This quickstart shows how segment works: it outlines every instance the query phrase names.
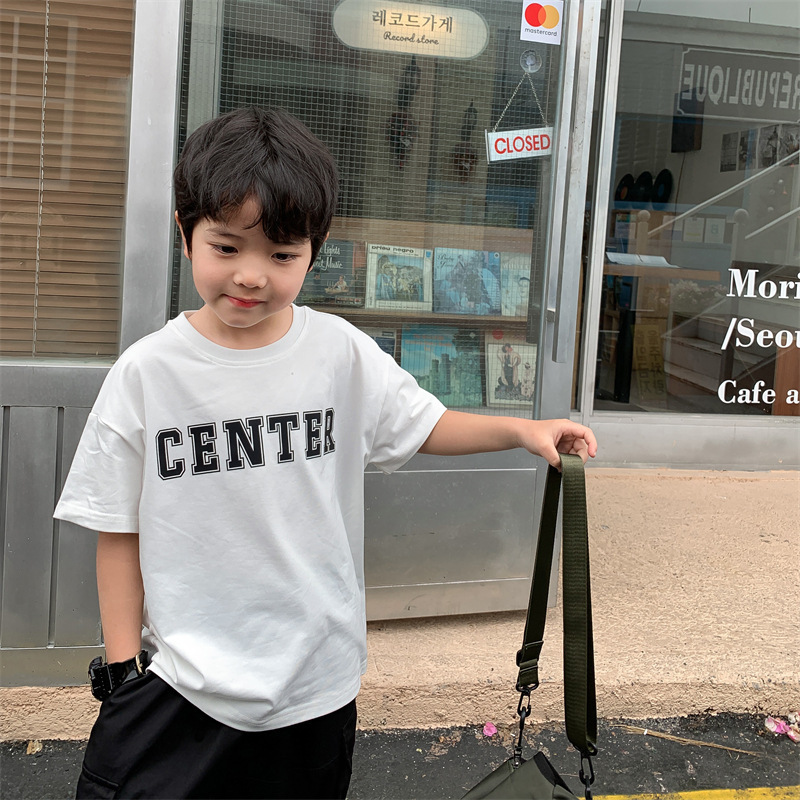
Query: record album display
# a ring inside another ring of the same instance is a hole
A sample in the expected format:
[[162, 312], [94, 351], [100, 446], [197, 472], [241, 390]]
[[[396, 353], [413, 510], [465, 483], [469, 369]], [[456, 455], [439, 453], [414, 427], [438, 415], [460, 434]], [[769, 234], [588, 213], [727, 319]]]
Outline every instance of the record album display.
[[483, 405], [483, 395], [480, 352], [483, 340], [479, 333], [471, 329], [434, 325], [403, 326], [401, 349], [401, 366], [413, 375], [421, 387], [432, 393], [449, 407], [479, 407]]
[[361, 270], [354, 269], [354, 253], [355, 243], [330, 238], [322, 244], [318, 255], [305, 279], [297, 300], [301, 304], [329, 304], [356, 307], [364, 305], [364, 296], [363, 243], [362, 246]]
[[662, 204], [669, 202], [670, 197], [672, 193], [673, 183], [673, 176], [669, 169], [662, 169], [656, 177], [652, 191], [652, 199], [653, 203]]
[[528, 312], [528, 306], [530, 291], [530, 283], [531, 259], [529, 254], [521, 253], [501, 253], [500, 258], [501, 292], [501, 312], [503, 316], [516, 317], [526, 317]]
[[643, 171], [637, 178], [635, 182], [632, 199], [637, 202], [644, 203], [650, 202], [652, 196], [653, 186], [653, 175], [648, 171]]
[[434, 252], [434, 311], [442, 313], [484, 315], [501, 314], [500, 270], [500, 254], [496, 252], [437, 247]]
[[418, 248], [378, 244], [368, 244], [367, 251], [366, 308], [426, 311], [432, 311], [432, 251]]
[[485, 333], [486, 384], [487, 406], [532, 406], [534, 394], [536, 367], [536, 345], [526, 343], [523, 337], [503, 330], [493, 330]]
[[615, 191], [614, 197], [615, 201], [629, 201], [633, 199], [633, 194], [635, 183], [633, 175], [629, 174], [625, 174], [619, 181]]
[[393, 357], [396, 357], [397, 332], [394, 328], [382, 327], [373, 327], [367, 326], [360, 329], [372, 338], [382, 350]]

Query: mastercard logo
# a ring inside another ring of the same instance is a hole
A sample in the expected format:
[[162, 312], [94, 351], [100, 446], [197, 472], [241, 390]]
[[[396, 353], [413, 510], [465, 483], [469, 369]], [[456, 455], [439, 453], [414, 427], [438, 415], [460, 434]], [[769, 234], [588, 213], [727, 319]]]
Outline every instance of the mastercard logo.
[[543, 5], [539, 3], [531, 3], [525, 10], [524, 14], [527, 24], [534, 28], [542, 27], [548, 29], [552, 29], [558, 24], [560, 17], [558, 10], [554, 6], [548, 5]]

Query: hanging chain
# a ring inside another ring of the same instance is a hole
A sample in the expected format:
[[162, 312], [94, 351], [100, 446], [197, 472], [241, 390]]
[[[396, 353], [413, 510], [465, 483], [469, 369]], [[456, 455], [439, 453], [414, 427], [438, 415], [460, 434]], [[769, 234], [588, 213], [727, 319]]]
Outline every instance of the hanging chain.
[[547, 125], [546, 119], [539, 100], [538, 94], [529, 73], [525, 73], [525, 78], [527, 78], [529, 84], [535, 100], [536, 104], [544, 125]]
[[496, 123], [492, 131], [497, 133], [497, 129], [516, 96], [525, 79], [528, 81], [538, 110], [541, 116], [543, 124], [547, 125], [546, 119], [539, 100], [538, 94], [529, 73], [525, 73], [518, 83]]

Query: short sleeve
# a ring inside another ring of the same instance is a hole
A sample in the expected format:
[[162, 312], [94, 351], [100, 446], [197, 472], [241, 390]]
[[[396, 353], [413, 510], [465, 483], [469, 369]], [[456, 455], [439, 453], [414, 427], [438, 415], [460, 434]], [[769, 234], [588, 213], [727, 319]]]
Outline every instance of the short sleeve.
[[447, 408], [435, 396], [419, 387], [414, 377], [397, 365], [390, 356], [385, 356], [389, 364], [386, 385], [386, 389], [370, 454], [369, 462], [382, 471], [393, 472], [407, 462], [422, 446]]
[[92, 530], [115, 532], [138, 532], [138, 511], [142, 488], [143, 462], [143, 446], [141, 437], [134, 433], [117, 430], [93, 412], [88, 418], [59, 501], [54, 514], [56, 518], [72, 522]]

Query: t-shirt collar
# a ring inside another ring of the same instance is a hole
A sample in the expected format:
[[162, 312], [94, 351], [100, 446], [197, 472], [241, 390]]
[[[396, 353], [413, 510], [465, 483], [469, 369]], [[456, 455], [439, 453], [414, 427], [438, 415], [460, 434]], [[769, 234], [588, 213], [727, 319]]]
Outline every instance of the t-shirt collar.
[[227, 364], [254, 364], [272, 361], [285, 355], [296, 343], [304, 331], [308, 317], [306, 308], [292, 305], [293, 316], [291, 325], [286, 334], [277, 341], [264, 347], [242, 350], [225, 347], [211, 341], [193, 327], [188, 318], [192, 311], [185, 311], [168, 323], [194, 349], [215, 362]]

